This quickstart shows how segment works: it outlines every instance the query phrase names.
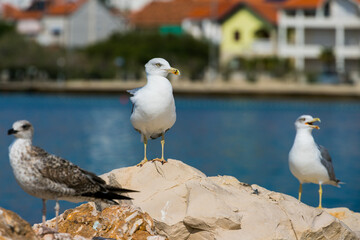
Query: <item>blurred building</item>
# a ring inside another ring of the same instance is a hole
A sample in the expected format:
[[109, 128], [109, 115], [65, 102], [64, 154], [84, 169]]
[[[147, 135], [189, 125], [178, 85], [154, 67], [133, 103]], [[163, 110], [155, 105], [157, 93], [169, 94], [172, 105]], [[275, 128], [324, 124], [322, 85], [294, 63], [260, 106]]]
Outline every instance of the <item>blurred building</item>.
[[278, 55], [282, 57], [294, 59], [296, 68], [300, 71], [313, 71], [318, 72], [324, 70], [324, 60], [320, 57], [325, 48], [333, 52], [336, 71], [342, 73], [355, 74], [359, 74], [360, 68], [360, 0], [309, 0], [305, 1], [297, 0], [289, 0], [278, 12]]
[[69, 47], [75, 47], [84, 46], [106, 38], [113, 33], [126, 30], [125, 19], [109, 9], [105, 7], [102, 3], [97, 0], [75, 0], [71, 1], [63, 0], [48, 1], [44, 0], [36, 0], [27, 9], [21, 10], [9, 4], [3, 4], [2, 9], [2, 18], [8, 21], [14, 22], [19, 33], [23, 34], [34, 39], [42, 45], [59, 45]]
[[[122, 11], [127, 11], [132, 12], [137, 11], [141, 9], [146, 5], [155, 0], [109, 0], [109, 4], [121, 10]], [[170, 0], [159, 0], [162, 1], [172, 1]]]
[[235, 57], [244, 56], [271, 56], [276, 55], [277, 43], [276, 27], [277, 25], [277, 8], [286, 0], [174, 0], [169, 2], [155, 1], [151, 2], [142, 9], [131, 15], [130, 22], [135, 28], [146, 29], [157, 29], [162, 33], [187, 33], [199, 39], [205, 39], [218, 45], [220, 49], [220, 62], [226, 62]]
[[183, 30], [181, 26], [182, 22], [190, 13], [195, 7], [203, 6], [204, 7], [208, 4], [207, 0], [202, 1], [200, 0], [174, 0], [170, 1], [151, 1], [141, 9], [132, 13], [129, 20], [132, 27], [138, 29], [154, 29], [158, 30], [162, 33], [182, 34]]
[[245, 57], [257, 57], [272, 56], [276, 55], [277, 40], [276, 29], [277, 20], [276, 13], [276, 9], [274, 5], [266, 3], [260, 4], [259, 3], [241, 2], [234, 7], [226, 14], [218, 19], [221, 26], [222, 38], [220, 45], [221, 61], [223, 62], [227, 62], [232, 59], [240, 56]]

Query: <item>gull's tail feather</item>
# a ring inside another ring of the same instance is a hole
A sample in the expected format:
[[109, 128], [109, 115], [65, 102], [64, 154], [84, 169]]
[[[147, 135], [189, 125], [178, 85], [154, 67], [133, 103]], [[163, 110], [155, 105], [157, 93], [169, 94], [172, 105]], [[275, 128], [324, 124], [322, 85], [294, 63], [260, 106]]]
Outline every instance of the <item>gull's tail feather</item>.
[[132, 198], [127, 196], [122, 195], [115, 192], [105, 191], [107, 192], [99, 191], [97, 192], [90, 192], [82, 194], [82, 196], [87, 197], [93, 198], [97, 200], [101, 200], [105, 202], [110, 202], [114, 204], [118, 204], [115, 200], [132, 200]]
[[341, 188], [342, 183], [343, 184], [347, 184], [345, 182], [341, 182], [338, 178], [336, 181], [336, 185], [335, 186], [339, 188]]
[[138, 192], [140, 191], [128, 189], [124, 188], [114, 187], [116, 186], [111, 186], [107, 185], [106, 188], [108, 190], [112, 192], [124, 193], [129, 192]]

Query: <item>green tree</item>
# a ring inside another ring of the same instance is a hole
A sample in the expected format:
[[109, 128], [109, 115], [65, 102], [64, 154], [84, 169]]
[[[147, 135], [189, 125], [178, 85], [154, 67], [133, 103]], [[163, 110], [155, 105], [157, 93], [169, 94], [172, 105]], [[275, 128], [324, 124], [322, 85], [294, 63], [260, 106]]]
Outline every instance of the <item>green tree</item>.
[[83, 50], [90, 59], [102, 62], [104, 66], [110, 70], [116, 68], [114, 61], [117, 57], [121, 57], [125, 60], [123, 68], [126, 71], [125, 75], [130, 77], [140, 78], [144, 72], [144, 64], [153, 57], [161, 57], [167, 59], [172, 65], [181, 69], [183, 73], [192, 79], [197, 79], [201, 78], [208, 63], [208, 43], [197, 40], [187, 35], [176, 36], [171, 34], [167, 35], [163, 35], [153, 32], [130, 32], [122, 34], [115, 34], [105, 41], [97, 43], [84, 49]]
[[15, 32], [15, 28], [13, 24], [3, 21], [0, 21], [0, 37], [4, 36], [6, 34], [13, 33]]
[[323, 63], [324, 69], [326, 72], [333, 71], [335, 66], [335, 56], [334, 52], [332, 48], [323, 48], [320, 53], [319, 56], [320, 61]]

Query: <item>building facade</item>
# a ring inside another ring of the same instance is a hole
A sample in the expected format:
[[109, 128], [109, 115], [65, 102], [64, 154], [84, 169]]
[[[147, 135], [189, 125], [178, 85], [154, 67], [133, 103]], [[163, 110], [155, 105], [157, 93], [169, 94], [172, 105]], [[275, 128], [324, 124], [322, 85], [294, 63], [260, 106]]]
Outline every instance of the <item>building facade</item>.
[[334, 60], [334, 64], [337, 72], [353, 75], [358, 75], [360, 67], [360, 13], [359, 2], [356, 0], [345, 0], [307, 1], [307, 5], [300, 1], [290, 0], [288, 4], [278, 11], [278, 56], [286, 58], [293, 58], [297, 71], [309, 71], [320, 72], [324, 70], [324, 64], [321, 55], [326, 49], [333, 52]]
[[85, 46], [104, 39], [115, 32], [124, 31], [125, 27], [124, 22], [117, 16], [115, 16], [98, 1], [96, 0], [90, 0], [85, 2], [74, 11], [70, 11], [62, 10], [58, 11], [49, 9], [49, 12], [43, 16], [42, 20], [43, 30], [37, 37], [38, 42], [44, 45], [49, 45], [56, 44], [71, 47]]
[[18, 32], [26, 36], [35, 40], [42, 45], [57, 45], [69, 47], [80, 47], [88, 45], [104, 39], [116, 32], [126, 31], [127, 27], [125, 18], [113, 12], [97, 0], [77, 0], [72, 1], [60, 0], [53, 1], [37, 0], [27, 9], [21, 10], [9, 5], [3, 6], [3, 19], [10, 21], [15, 23]]
[[253, 57], [274, 56], [276, 53], [276, 34], [274, 22], [270, 19], [265, 18], [265, 17], [257, 12], [252, 6], [241, 3], [228, 14], [220, 20], [221, 26], [222, 37], [220, 45], [221, 61], [226, 62], [236, 57]]

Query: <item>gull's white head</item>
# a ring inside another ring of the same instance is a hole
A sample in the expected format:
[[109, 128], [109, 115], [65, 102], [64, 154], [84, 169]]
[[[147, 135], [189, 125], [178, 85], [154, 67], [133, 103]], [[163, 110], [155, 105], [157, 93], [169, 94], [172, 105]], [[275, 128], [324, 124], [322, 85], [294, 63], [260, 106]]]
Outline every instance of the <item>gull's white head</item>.
[[297, 130], [304, 129], [310, 130], [311, 131], [313, 129], [320, 129], [320, 127], [313, 125], [316, 121], [321, 122], [319, 118], [313, 118], [312, 116], [308, 115], [301, 115], [295, 122], [295, 126]]
[[147, 75], [157, 75], [165, 77], [169, 74], [167, 73], [172, 73], [176, 75], [180, 75], [180, 71], [177, 69], [171, 67], [169, 63], [169, 62], [162, 58], [153, 58], [146, 64], [145, 65], [145, 70]]
[[20, 120], [13, 123], [13, 124], [12, 128], [8, 130], [8, 135], [13, 135], [17, 138], [26, 139], [32, 139], [34, 131], [34, 129], [30, 122], [26, 120]]

